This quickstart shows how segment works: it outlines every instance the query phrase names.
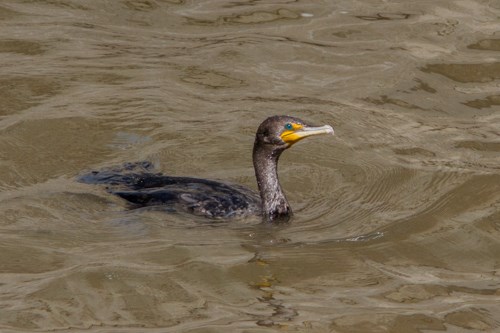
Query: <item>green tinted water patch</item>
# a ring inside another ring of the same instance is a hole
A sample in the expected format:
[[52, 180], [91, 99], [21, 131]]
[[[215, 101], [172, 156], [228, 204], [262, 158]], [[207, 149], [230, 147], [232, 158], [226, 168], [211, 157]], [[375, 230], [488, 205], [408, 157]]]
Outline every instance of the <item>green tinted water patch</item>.
[[471, 44], [467, 47], [470, 49], [483, 50], [496, 51], [500, 51], [500, 39], [484, 39], [477, 42], [478, 43]]
[[125, 6], [126, 5], [128, 9], [139, 11], [150, 11], [158, 8], [158, 6], [154, 1], [142, 0], [130, 0], [125, 2]]
[[410, 89], [412, 91], [424, 91], [430, 93], [435, 93], [438, 91], [432, 87], [427, 83], [419, 79], [417, 79], [415, 80], [418, 84]]
[[492, 63], [460, 64], [430, 64], [420, 69], [426, 73], [432, 73], [439, 74], [457, 82], [466, 83], [471, 83], [475, 82], [482, 83], [489, 82], [500, 79], [500, 62], [496, 62]]
[[0, 7], [0, 20], [9, 19], [10, 19], [19, 15], [21, 14], [17, 12], [6, 8], [4, 7]]
[[500, 105], [500, 95], [491, 95], [493, 96], [488, 96], [482, 99], [477, 99], [473, 100], [463, 103], [463, 104], [468, 106], [474, 108], [478, 109], [489, 108], [493, 106], [497, 106]]
[[185, 73], [181, 79], [185, 82], [191, 83], [215, 89], [222, 88], [229, 88], [242, 86], [247, 84], [242, 80], [231, 77], [225, 73], [214, 71], [206, 70], [193, 66], [186, 69]]
[[0, 116], [13, 114], [38, 104], [45, 98], [56, 95], [62, 88], [60, 83], [52, 79], [39, 77], [6, 77], [0, 79], [0, 99], [3, 103], [0, 103]]
[[363, 20], [372, 21], [377, 21], [398, 20], [404, 20], [409, 18], [413, 15], [412, 14], [406, 13], [377, 13], [373, 15], [363, 15], [355, 16], [355, 17]]
[[38, 55], [44, 53], [44, 50], [41, 44], [34, 42], [30, 41], [16, 40], [0, 40], [0, 53], [16, 53], [26, 55]]
[[226, 16], [221, 16], [214, 20], [207, 19], [187, 18], [188, 22], [195, 25], [212, 25], [217, 26], [225, 24], [259, 24], [272, 22], [280, 20], [298, 19], [302, 17], [299, 14], [293, 11], [286, 9], [279, 9], [275, 11], [258, 11], [241, 14], [237, 14]]
[[390, 104], [398, 106], [402, 108], [408, 109], [419, 110], [426, 110], [416, 105], [412, 104], [400, 99], [395, 98], [391, 98], [386, 95], [383, 95], [379, 97], [381, 98], [365, 98], [364, 100], [370, 103], [377, 105], [385, 105]]
[[462, 142], [458, 142], [455, 146], [457, 148], [463, 148], [480, 151], [489, 152], [500, 152], [500, 142], [492, 142], [470, 141], [460, 141]]

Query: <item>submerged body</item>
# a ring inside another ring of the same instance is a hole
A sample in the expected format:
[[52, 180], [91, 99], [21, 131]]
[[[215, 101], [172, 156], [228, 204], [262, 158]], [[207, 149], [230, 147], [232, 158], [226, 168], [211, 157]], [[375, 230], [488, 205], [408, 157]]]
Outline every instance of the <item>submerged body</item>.
[[239, 185], [198, 178], [168, 176], [152, 172], [152, 165], [148, 162], [140, 162], [136, 163], [128, 163], [121, 167], [92, 172], [84, 175], [79, 178], [81, 182], [89, 184], [108, 184], [108, 191], [126, 200], [135, 207], [154, 206], [160, 206], [170, 212], [182, 211], [209, 218], [220, 219], [228, 219], [261, 214], [261, 201], [258, 193]]
[[266, 119], [259, 127], [256, 134], [253, 152], [253, 161], [259, 194], [243, 186], [216, 181], [197, 178], [168, 176], [153, 172], [151, 163], [146, 162], [125, 164], [124, 167], [91, 172], [80, 177], [79, 181], [90, 184], [107, 184], [109, 192], [119, 196], [138, 207], [151, 206], [162, 206], [168, 211], [182, 211], [209, 218], [228, 219], [253, 215], [261, 215], [265, 221], [286, 221], [292, 216], [292, 211], [280, 185], [277, 173], [278, 160], [282, 152], [304, 137], [322, 134], [333, 134], [333, 128], [328, 125], [317, 127], [312, 126], [297, 118], [286, 116], [275, 116]]

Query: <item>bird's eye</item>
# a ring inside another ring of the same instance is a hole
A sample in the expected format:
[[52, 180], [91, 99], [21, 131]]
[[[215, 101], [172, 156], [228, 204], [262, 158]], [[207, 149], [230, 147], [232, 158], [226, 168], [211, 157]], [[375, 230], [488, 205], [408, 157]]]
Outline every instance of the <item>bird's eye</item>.
[[286, 123], [284, 127], [286, 130], [291, 130], [293, 129], [293, 125], [290, 123]]

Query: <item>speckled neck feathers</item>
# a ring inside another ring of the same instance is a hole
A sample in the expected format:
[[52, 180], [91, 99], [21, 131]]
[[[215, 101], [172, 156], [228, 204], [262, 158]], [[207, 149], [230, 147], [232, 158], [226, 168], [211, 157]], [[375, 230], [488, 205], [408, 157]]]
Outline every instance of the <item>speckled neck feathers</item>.
[[262, 211], [263, 219], [270, 222], [277, 221], [281, 221], [286, 222], [291, 218], [292, 212], [288, 202], [281, 188], [277, 173], [277, 166], [278, 160], [281, 154], [285, 149], [283, 148], [265, 144], [256, 139], [253, 151], [253, 160], [257, 182], [262, 202]]

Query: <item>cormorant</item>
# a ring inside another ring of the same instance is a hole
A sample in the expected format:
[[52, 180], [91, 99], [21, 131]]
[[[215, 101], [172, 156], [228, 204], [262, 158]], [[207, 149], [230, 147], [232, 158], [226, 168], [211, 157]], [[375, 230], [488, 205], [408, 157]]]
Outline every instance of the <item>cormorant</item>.
[[150, 162], [128, 163], [120, 168], [93, 171], [80, 177], [79, 181], [90, 184], [107, 184], [109, 192], [119, 196], [138, 207], [151, 206], [162, 206], [169, 211], [185, 211], [196, 215], [219, 219], [227, 219], [252, 215], [261, 215], [264, 221], [288, 221], [293, 213], [280, 185], [277, 173], [277, 163], [282, 152], [300, 140], [309, 136], [334, 133], [333, 127], [327, 125], [315, 127], [297, 118], [288, 116], [272, 116], [263, 121], [258, 128], [253, 149], [253, 162], [258, 186], [259, 194], [243, 186], [197, 178], [168, 176], [152, 172], [152, 166]]

